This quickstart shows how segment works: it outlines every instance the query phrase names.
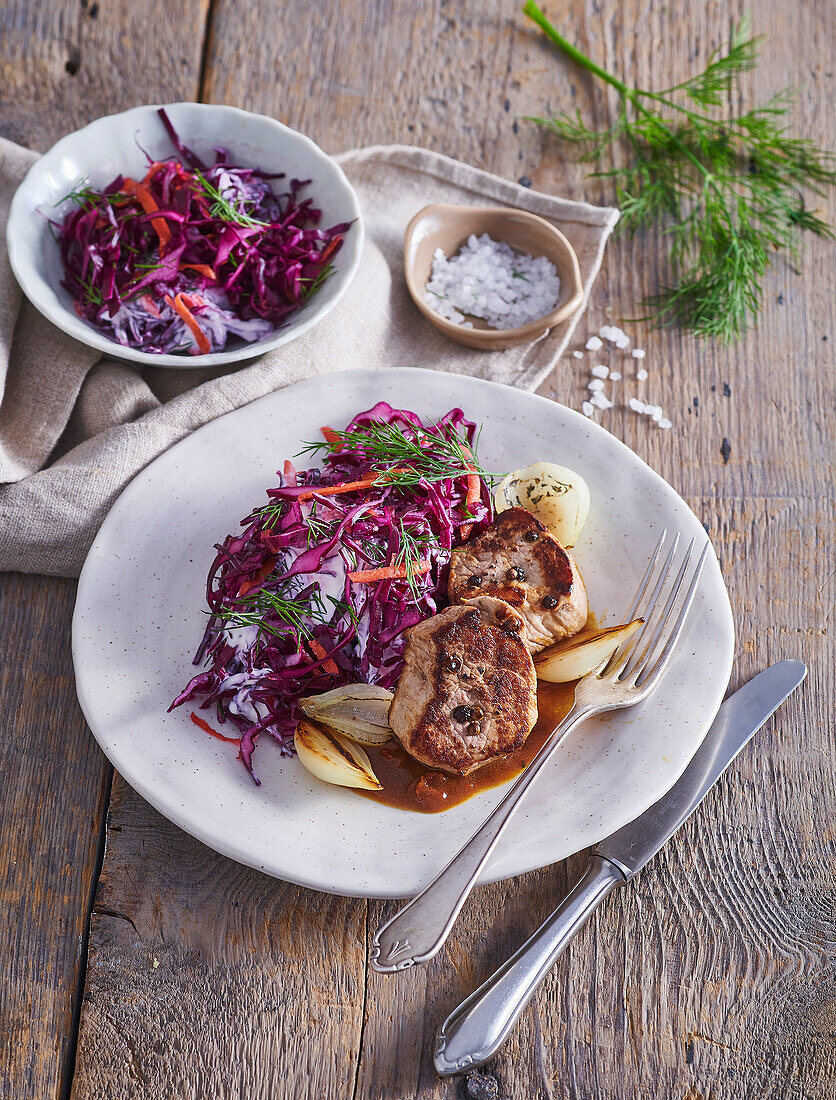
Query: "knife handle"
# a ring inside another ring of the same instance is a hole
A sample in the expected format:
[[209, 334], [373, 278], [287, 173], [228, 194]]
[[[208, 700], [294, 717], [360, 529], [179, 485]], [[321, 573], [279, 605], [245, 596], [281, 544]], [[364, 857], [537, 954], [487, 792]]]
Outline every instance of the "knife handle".
[[482, 1064], [494, 1056], [505, 1042], [520, 1015], [551, 968], [597, 907], [616, 887], [625, 883], [625, 876], [608, 860], [593, 854], [583, 875], [562, 903], [526, 943], [481, 986], [450, 1014], [439, 1030], [434, 1062], [439, 1076], [449, 1076]]

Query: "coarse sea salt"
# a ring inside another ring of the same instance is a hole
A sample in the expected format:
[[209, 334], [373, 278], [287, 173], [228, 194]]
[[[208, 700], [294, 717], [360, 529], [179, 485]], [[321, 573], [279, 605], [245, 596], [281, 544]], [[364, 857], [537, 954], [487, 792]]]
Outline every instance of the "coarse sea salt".
[[588, 339], [585, 345], [586, 350], [596, 351], [603, 347], [603, 341], [598, 336], [593, 336]]
[[646, 380], [648, 376], [647, 369], [642, 368], [637, 371], [636, 376], [637, 380], [642, 381]]
[[583, 354], [582, 352], [578, 350], [574, 350], [572, 353], [573, 357], [577, 359], [581, 359], [583, 358]]
[[645, 350], [640, 348], [636, 348], [631, 351], [632, 357], [636, 359], [644, 359], [646, 354]]
[[591, 373], [595, 378], [602, 379], [606, 379], [609, 375], [609, 370], [607, 366], [602, 364], [599, 364], [592, 367]]
[[582, 404], [582, 410], [584, 415], [588, 417], [592, 416], [594, 412], [594, 407], [591, 401], [584, 401]]
[[560, 282], [555, 266], [544, 256], [536, 257], [517, 251], [505, 242], [495, 240], [487, 234], [478, 235], [471, 234], [466, 243], [456, 254], [448, 258], [440, 248], [435, 250], [430, 280], [426, 285], [425, 302], [439, 315], [458, 324], [469, 324], [468, 317], [480, 318], [493, 328], [502, 330], [519, 327], [541, 318], [555, 309], [559, 300]]

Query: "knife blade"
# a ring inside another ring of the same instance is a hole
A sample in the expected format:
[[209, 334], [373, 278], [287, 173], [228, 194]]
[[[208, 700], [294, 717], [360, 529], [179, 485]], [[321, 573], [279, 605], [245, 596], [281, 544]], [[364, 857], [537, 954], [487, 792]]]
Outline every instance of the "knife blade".
[[664, 845], [694, 811], [724, 771], [754, 735], [806, 676], [808, 670], [802, 662], [787, 660], [772, 666], [754, 677], [722, 704], [708, 734], [680, 778], [663, 797], [637, 818], [599, 843], [593, 853], [613, 862], [628, 880], [636, 875]]
[[439, 1076], [450, 1076], [488, 1061], [501, 1048], [526, 1005], [563, 951], [609, 893], [631, 880], [689, 817], [745, 745], [808, 674], [804, 663], [787, 659], [761, 672], [722, 704], [705, 739], [679, 779], [667, 793], [639, 817], [597, 844], [585, 873], [567, 897], [531, 938], [482, 985], [453, 1011], [439, 1030], [434, 1061]]

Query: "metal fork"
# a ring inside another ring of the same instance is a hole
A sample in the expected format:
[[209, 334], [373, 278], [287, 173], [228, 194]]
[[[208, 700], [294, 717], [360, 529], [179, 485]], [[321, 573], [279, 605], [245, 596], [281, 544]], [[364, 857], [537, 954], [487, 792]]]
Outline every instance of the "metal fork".
[[660, 568], [668, 533], [663, 530], [625, 621], [641, 616], [645, 624], [597, 668], [578, 681], [572, 707], [493, 812], [440, 874], [420, 893], [375, 931], [371, 952], [372, 967], [379, 972], [394, 972], [431, 959], [442, 947], [481, 870], [494, 849], [507, 823], [549, 760], [570, 733], [584, 720], [599, 713], [635, 705], [655, 689], [669, 662], [695, 594], [708, 549], [707, 541], [686, 585], [686, 579], [696, 543], [693, 538], [675, 574], [673, 565], [680, 537], [676, 534]]

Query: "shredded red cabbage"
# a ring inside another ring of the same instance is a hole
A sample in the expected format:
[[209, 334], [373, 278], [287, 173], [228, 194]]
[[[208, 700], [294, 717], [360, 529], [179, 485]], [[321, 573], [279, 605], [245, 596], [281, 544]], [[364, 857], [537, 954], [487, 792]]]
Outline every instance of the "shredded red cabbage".
[[77, 314], [116, 343], [154, 353], [202, 354], [223, 349], [231, 338], [253, 343], [285, 324], [333, 272], [331, 263], [351, 222], [320, 229], [321, 213], [311, 198], [298, 197], [311, 180], [291, 179], [282, 193], [276, 195], [268, 182], [285, 176], [229, 164], [226, 150], [218, 147], [214, 165], [207, 166], [181, 142], [163, 108], [157, 112], [179, 156], [150, 164], [142, 182], [120, 175], [101, 191], [84, 186], [72, 194], [73, 208], [55, 229], [65, 273], [62, 284], [74, 298]]
[[[210, 620], [194, 663], [205, 660], [207, 668], [193, 678], [169, 709], [200, 696], [203, 711], [213, 706], [218, 724], [231, 723], [241, 734], [239, 757], [253, 778], [252, 756], [257, 738], [265, 732], [285, 755], [292, 755], [298, 698], [349, 683], [368, 682], [394, 688], [403, 666], [404, 630], [434, 613], [445, 601], [451, 549], [473, 528], [480, 531], [492, 518], [490, 488], [475, 459], [476, 427], [456, 408], [433, 424], [424, 424], [417, 415], [382, 402], [355, 417], [342, 433], [324, 429], [328, 442], [308, 447], [326, 453], [321, 467], [298, 471], [287, 461], [278, 486], [267, 491], [268, 502], [242, 520], [243, 532], [226, 536], [209, 571], [206, 591]], [[415, 451], [415, 461], [385, 461], [373, 444], [383, 430]], [[364, 582], [351, 580], [350, 573], [398, 567], [408, 575]], [[313, 490], [367, 480], [375, 483], [333, 494], [311, 495]], [[478, 500], [467, 491], [474, 472], [478, 475]], [[427, 573], [404, 564], [430, 563]]]

